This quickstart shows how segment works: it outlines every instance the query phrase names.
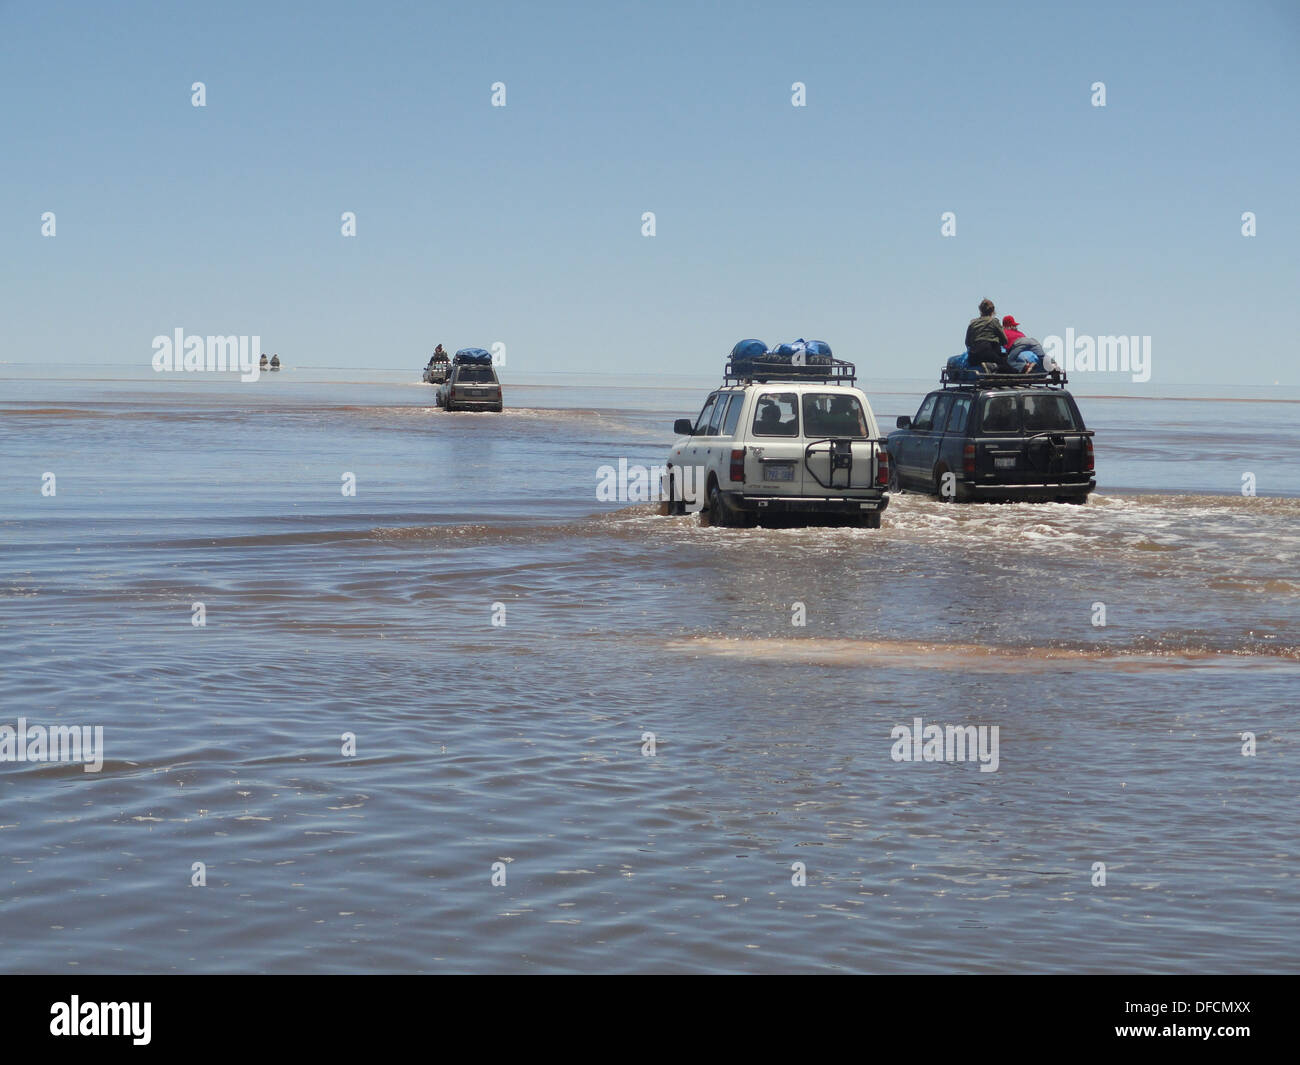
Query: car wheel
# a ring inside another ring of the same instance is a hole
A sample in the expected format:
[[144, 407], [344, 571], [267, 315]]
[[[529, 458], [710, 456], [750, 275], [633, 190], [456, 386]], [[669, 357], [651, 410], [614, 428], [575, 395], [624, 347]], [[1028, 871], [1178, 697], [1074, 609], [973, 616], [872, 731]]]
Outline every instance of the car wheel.
[[889, 473], [887, 491], [891, 493], [897, 493], [901, 491], [897, 466], [890, 455]]
[[710, 488], [708, 512], [709, 524], [713, 526], [728, 527], [740, 524], [735, 513], [724, 500], [716, 481]]
[[660, 487], [661, 507], [660, 512], [662, 516], [677, 516], [685, 513], [685, 501], [673, 499], [672, 468], [670, 466], [662, 478]]
[[859, 523], [861, 527], [869, 529], [880, 529], [882, 522], [882, 516], [880, 511], [870, 511], [862, 514], [859, 519]]

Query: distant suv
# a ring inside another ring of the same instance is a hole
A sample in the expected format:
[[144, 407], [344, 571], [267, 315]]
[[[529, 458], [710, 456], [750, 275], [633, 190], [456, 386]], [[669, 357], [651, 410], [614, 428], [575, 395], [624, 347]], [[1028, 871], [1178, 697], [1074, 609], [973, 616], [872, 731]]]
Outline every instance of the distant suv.
[[663, 485], [668, 514], [683, 514], [691, 503], [701, 505], [711, 525], [749, 525], [769, 516], [839, 515], [870, 528], [879, 528], [887, 504], [888, 460], [867, 396], [855, 386], [852, 364], [833, 359], [833, 365], [792, 367], [749, 376], [728, 366], [723, 385], [708, 396], [698, 418], [676, 420], [677, 439], [670, 451]]
[[435, 404], [449, 411], [464, 410], [482, 410], [499, 412], [503, 410], [502, 388], [492, 366], [476, 364], [456, 364], [451, 367], [444, 382], [438, 388], [435, 398]]
[[1096, 488], [1092, 431], [1087, 429], [1073, 396], [1064, 389], [1064, 377], [1051, 384], [1043, 374], [1028, 384], [1020, 375], [990, 375], [972, 382], [951, 382], [944, 373], [941, 388], [928, 394], [914, 417], [898, 417], [897, 430], [888, 436], [892, 487], [929, 493], [947, 501], [1053, 501], [1082, 504]]

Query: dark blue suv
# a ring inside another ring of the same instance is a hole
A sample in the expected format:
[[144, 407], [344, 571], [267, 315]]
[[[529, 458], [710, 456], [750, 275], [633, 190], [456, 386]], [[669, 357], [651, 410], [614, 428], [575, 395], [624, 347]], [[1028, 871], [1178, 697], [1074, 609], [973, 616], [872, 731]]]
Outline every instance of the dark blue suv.
[[928, 394], [914, 417], [899, 416], [896, 430], [887, 437], [892, 488], [924, 492], [948, 501], [1053, 501], [1082, 504], [1096, 488], [1092, 432], [1086, 428], [1074, 398], [1064, 387], [1065, 378], [1050, 379], [1045, 375], [985, 375], [974, 381], [951, 382], [945, 372], [941, 377], [942, 387]]

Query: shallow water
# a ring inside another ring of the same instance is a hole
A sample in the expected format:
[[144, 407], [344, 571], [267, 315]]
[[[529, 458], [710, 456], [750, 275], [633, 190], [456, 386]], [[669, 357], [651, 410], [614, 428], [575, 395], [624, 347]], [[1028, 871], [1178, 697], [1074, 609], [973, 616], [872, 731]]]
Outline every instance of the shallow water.
[[[673, 418], [697, 411], [709, 382], [506, 384], [506, 415], [448, 415], [429, 406], [432, 388], [394, 374], [285, 372], [248, 385], [125, 375], [56, 379], [0, 366], [4, 509], [0, 524], [3, 723], [103, 725], [105, 764], [98, 774], [67, 764], [0, 763], [0, 967], [6, 971], [382, 971], [441, 970], [1296, 971], [1295, 701], [1300, 668], [1300, 468], [1294, 403], [1077, 397], [1096, 439], [1100, 494], [1087, 506], [949, 506], [907, 494], [893, 499], [881, 529], [709, 529], [646, 504], [596, 502], [599, 466], [663, 461]], [[999, 726], [1000, 764], [892, 761], [892, 728], [923, 722]], [[925, 386], [867, 385], [882, 426], [915, 409]], [[207, 886], [191, 887], [193, 862], [206, 862]], [[1256, 756], [1242, 757], [1242, 731], [1256, 734]], [[807, 886], [792, 885], [792, 862], [806, 863]], [[1107, 885], [1093, 887], [1093, 862], [1106, 863]], [[1255, 474], [1258, 496], [1240, 495], [1245, 472]]]

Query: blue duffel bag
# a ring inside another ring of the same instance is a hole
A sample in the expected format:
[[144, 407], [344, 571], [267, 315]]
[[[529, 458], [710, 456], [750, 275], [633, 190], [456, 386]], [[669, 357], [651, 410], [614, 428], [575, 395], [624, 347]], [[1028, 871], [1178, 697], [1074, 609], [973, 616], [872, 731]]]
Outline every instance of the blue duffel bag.
[[733, 360], [743, 360], [757, 358], [767, 353], [767, 345], [759, 339], [746, 339], [738, 342], [732, 349], [731, 356]]
[[969, 352], [965, 351], [948, 359], [946, 366], [949, 380], [956, 381], [972, 381], [978, 376], [978, 371], [969, 365]]
[[458, 350], [454, 357], [454, 363], [460, 365], [470, 364], [485, 365], [491, 365], [492, 357], [488, 351], [480, 348], [468, 348]]
[[832, 359], [832, 351], [830, 345], [823, 341], [808, 341], [806, 345], [806, 350], [810, 362], [815, 361], [819, 363], [825, 363]]

